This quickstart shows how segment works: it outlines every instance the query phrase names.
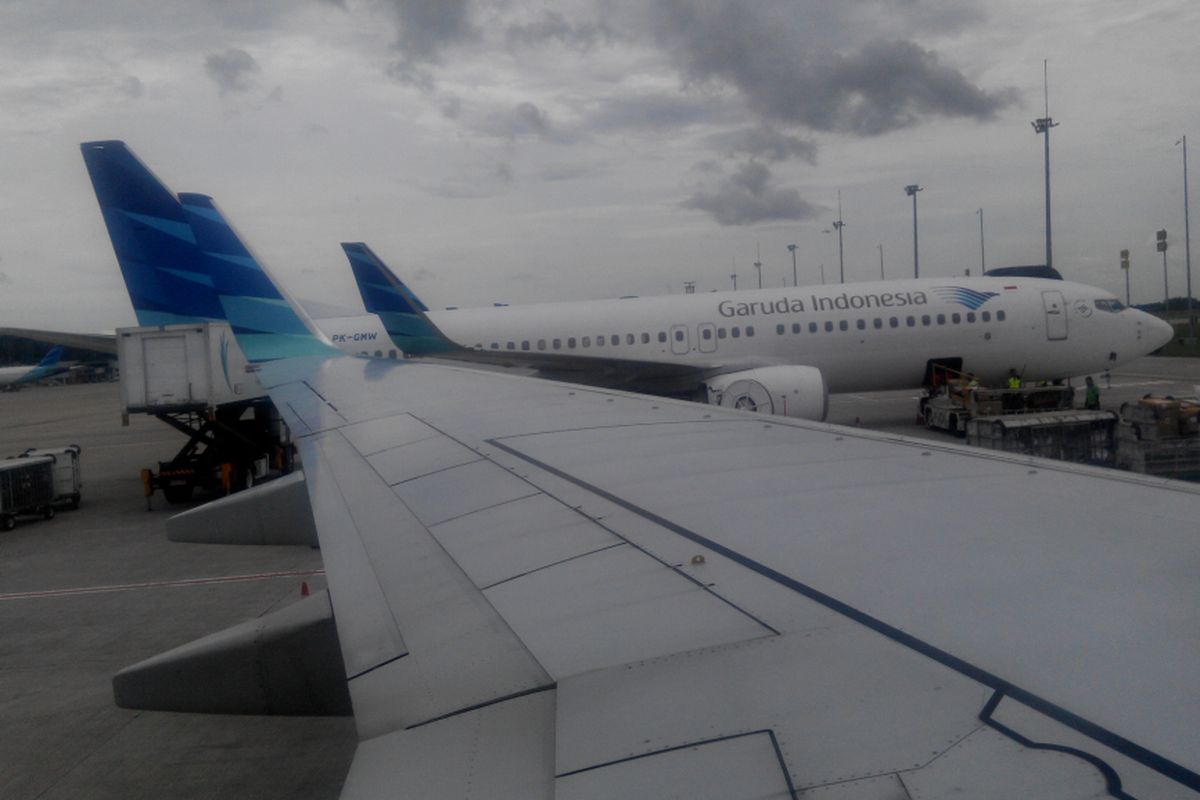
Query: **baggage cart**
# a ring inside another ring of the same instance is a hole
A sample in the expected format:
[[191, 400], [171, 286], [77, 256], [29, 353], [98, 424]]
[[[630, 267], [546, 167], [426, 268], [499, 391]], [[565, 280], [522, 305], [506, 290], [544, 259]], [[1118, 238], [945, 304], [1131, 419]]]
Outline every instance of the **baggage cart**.
[[50, 456], [11, 458], [0, 461], [0, 530], [11, 530], [15, 527], [17, 517], [39, 514], [50, 520], [54, 515], [54, 458]]

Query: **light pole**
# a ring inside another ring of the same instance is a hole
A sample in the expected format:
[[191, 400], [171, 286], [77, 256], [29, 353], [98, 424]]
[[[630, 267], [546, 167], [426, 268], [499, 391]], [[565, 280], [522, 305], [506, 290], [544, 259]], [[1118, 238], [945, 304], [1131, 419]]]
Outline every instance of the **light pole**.
[[793, 287], [798, 287], [796, 256], [797, 244], [787, 244], [787, 249], [791, 252], [793, 264]]
[[762, 273], [761, 250], [759, 245], [756, 249], [756, 260], [753, 265], [757, 271], [758, 289], [762, 290]]
[[884, 270], [883, 247], [881, 243], [876, 245], [879, 252], [880, 262], [880, 275], [881, 281], [885, 279], [884, 274]]
[[1167, 256], [1168, 245], [1166, 229], [1162, 229], [1156, 232], [1156, 247], [1157, 251], [1162, 253], [1164, 276], [1164, 319], [1167, 319], [1169, 315], [1169, 294], [1168, 279]]
[[981, 263], [981, 276], [986, 275], [986, 268], [984, 248], [984, 234], [983, 209], [979, 208], [976, 213], [978, 214], [980, 227], [980, 241]]
[[1194, 340], [1196, 335], [1195, 328], [1195, 318], [1193, 312], [1193, 298], [1191, 282], [1190, 257], [1190, 221], [1188, 191], [1187, 143], [1185, 134], [1177, 144], [1182, 144], [1183, 160], [1184, 190], [1185, 236], [1185, 258], [1187, 282], [1189, 329], [1189, 338]]
[[1126, 306], [1131, 306], [1130, 289], [1130, 257], [1128, 248], [1120, 250], [1120, 266], [1123, 271], [1125, 276], [1126, 294]]
[[822, 261], [819, 266], [821, 283], [823, 286], [825, 283], [825, 274], [824, 265]]
[[919, 260], [918, 239], [917, 216], [917, 193], [924, 189], [918, 185], [914, 184], [905, 187], [905, 191], [907, 195], [912, 197], [913, 205], [914, 255], [914, 278], [919, 278]]
[[839, 256], [839, 273], [840, 283], [844, 284], [844, 261], [843, 238], [842, 230], [845, 224], [842, 218], [842, 206], [840, 193], [840, 189], [838, 192], [838, 219], [832, 223], [838, 234]]
[[1050, 129], [1058, 125], [1049, 117], [1048, 103], [1047, 63], [1044, 59], [1045, 116], [1036, 120], [1031, 123], [1037, 135], [1044, 134], [1045, 162], [1045, 245], [1046, 253], [1045, 260], [1047, 268], [1052, 268], [1051, 198], [1050, 177]]

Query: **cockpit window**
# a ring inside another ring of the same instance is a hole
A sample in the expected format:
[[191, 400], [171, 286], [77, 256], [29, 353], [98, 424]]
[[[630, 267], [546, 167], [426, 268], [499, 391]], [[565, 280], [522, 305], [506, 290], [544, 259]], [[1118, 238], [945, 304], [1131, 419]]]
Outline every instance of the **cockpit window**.
[[1097, 310], [1106, 311], [1114, 313], [1122, 311], [1125, 307], [1120, 301], [1114, 298], [1108, 299], [1098, 299], [1093, 301], [1093, 304]]

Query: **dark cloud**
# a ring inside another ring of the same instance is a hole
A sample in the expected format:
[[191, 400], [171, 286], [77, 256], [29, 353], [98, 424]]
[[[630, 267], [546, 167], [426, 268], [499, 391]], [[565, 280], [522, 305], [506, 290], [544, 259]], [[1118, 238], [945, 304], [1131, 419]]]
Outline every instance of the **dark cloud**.
[[141, 80], [134, 76], [128, 76], [121, 82], [120, 91], [126, 96], [130, 98], [135, 99], [142, 97], [145, 91], [145, 87]]
[[605, 98], [588, 113], [586, 127], [593, 130], [613, 130], [638, 129], [661, 130], [678, 129], [689, 125], [709, 123], [734, 111], [718, 100], [712, 98], [679, 94], [653, 93]]
[[251, 89], [261, 68], [255, 59], [244, 50], [237, 48], [230, 48], [223, 53], [210, 55], [205, 60], [205, 70], [217, 85], [220, 93], [243, 92]]
[[399, 80], [426, 89], [433, 85], [432, 73], [425, 66], [439, 62], [441, 52], [446, 46], [474, 40], [480, 34], [472, 20], [472, 0], [383, 0], [383, 5], [395, 15], [398, 25], [395, 46], [401, 57], [389, 67], [388, 73]]
[[816, 130], [875, 135], [913, 125], [930, 115], [987, 119], [1016, 99], [1011, 89], [991, 93], [971, 84], [960, 71], [941, 62], [936, 54], [911, 41], [877, 39], [854, 45], [847, 30], [830, 42], [815, 42], [804, 26], [807, 10], [800, 4], [748, 4], [726, 0], [660, 0], [653, 5], [652, 21], [654, 33], [689, 81], [720, 82], [736, 88], [752, 111], [769, 121], [804, 125]]
[[771, 162], [777, 162], [796, 159], [815, 164], [817, 148], [814, 142], [782, 131], [768, 124], [762, 124], [757, 126], [715, 135], [710, 140], [715, 147], [732, 155], [742, 155]]
[[751, 161], [740, 166], [733, 174], [719, 180], [716, 188], [699, 190], [681, 204], [684, 208], [703, 211], [711, 215], [719, 224], [727, 226], [745, 225], [773, 221], [795, 221], [809, 219], [818, 215], [821, 209], [802, 199], [796, 190], [776, 188], [772, 184], [772, 177], [768, 167], [759, 162]]
[[594, 46], [598, 43], [611, 40], [615, 33], [605, 25], [596, 23], [584, 23], [572, 26], [559, 11], [546, 11], [541, 18], [529, 23], [511, 25], [506, 32], [507, 41], [510, 47], [534, 47], [553, 42], [576, 48], [586, 49]]

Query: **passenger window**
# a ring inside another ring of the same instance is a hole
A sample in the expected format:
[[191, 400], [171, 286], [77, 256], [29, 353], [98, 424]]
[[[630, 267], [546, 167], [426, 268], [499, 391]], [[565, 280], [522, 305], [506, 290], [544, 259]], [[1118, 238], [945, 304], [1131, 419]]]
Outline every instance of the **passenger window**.
[[644, 332], [641, 335], [641, 343], [645, 344], [650, 342], [650, 337], [648, 333]]
[[747, 337], [753, 337], [755, 334], [755, 330], [753, 326], [747, 325], [745, 333]]
[[530, 342], [527, 340], [523, 340], [520, 348], [524, 351], [530, 350]]
[[604, 346], [605, 342], [605, 338], [602, 334], [596, 337], [596, 347], [600, 347]]
[[740, 328], [737, 326], [731, 326], [731, 334], [732, 338], [740, 338]]
[[1005, 311], [999, 309], [996, 313], [996, 317], [997, 321], [1004, 321], [1006, 317]]
[[561, 349], [562, 345], [562, 340], [558, 338], [555, 338], [552, 343], [552, 347], [555, 351]]
[[382, 357], [383, 353], [382, 354], [382, 350], [378, 350], [374, 351], [374, 356], [377, 358]]
[[961, 321], [961, 317], [959, 313], [952, 313], [952, 322], [955, 324], [959, 324]]
[[576, 346], [576, 337], [568, 337], [567, 343], [568, 349], [574, 349]]
[[841, 331], [845, 331], [848, 330], [848, 322], [845, 320], [840, 320], [838, 326]]
[[792, 334], [800, 334], [802, 329], [801, 323], [792, 323]]
[[974, 312], [968, 312], [966, 315], [966, 321], [969, 323], [974, 323], [976, 320], [976, 316]]
[[634, 345], [636, 341], [634, 334], [630, 333], [626, 335], [626, 341], [627, 345]]
[[665, 332], [660, 331], [657, 336], [659, 343], [667, 343], [667, 336]]
[[908, 327], [914, 327], [916, 323], [915, 316], [907, 316], [905, 322]]
[[723, 328], [718, 328], [717, 333], [717, 339], [725, 339], [727, 335], [726, 329], [722, 327]]
[[825, 321], [824, 328], [826, 332], [832, 332], [834, 328], [834, 325], [832, 321]]
[[891, 317], [889, 320], [889, 325], [893, 328], [897, 328], [899, 324], [899, 319], [896, 317]]
[[612, 346], [620, 346], [620, 335], [610, 335], [610, 342]]
[[866, 322], [862, 319], [858, 319], [856, 322], [857, 329], [861, 330], [865, 330], [866, 326]]
[[776, 331], [777, 335], [783, 335], [786, 329], [784, 324], [777, 324]]
[[922, 315], [921, 320], [923, 326], [929, 326], [931, 323], [931, 319], [929, 315]]
[[677, 330], [674, 334], [675, 341], [680, 342], [684, 342], [685, 335], [683, 330]]
[[814, 322], [809, 322], [809, 333], [818, 333], [818, 325]]
[[540, 351], [545, 351], [547, 344], [545, 339], [539, 339], [537, 343], [537, 349]]
[[703, 328], [701, 332], [702, 338], [707, 341], [712, 339], [712, 330], [709, 328]]
[[511, 350], [515, 350], [515, 343], [511, 341], [510, 341], [506, 343], [506, 349]]
[[490, 346], [491, 349], [495, 350], [499, 349], [499, 343], [495, 342], [492, 342]]
[[989, 322], [991, 318], [991, 315], [989, 311], [981, 312], [982, 322]]
[[[945, 314], [939, 314], [936, 316], [936, 320], [939, 325], [944, 325], [946, 321], [946, 318]], [[958, 315], [953, 315], [956, 316]]]
[[875, 318], [873, 321], [873, 327], [876, 329], [881, 329], [883, 325], [883, 321], [882, 318]]
[[585, 348], [590, 347], [591, 341], [590, 336], [581, 337], [581, 346]]

